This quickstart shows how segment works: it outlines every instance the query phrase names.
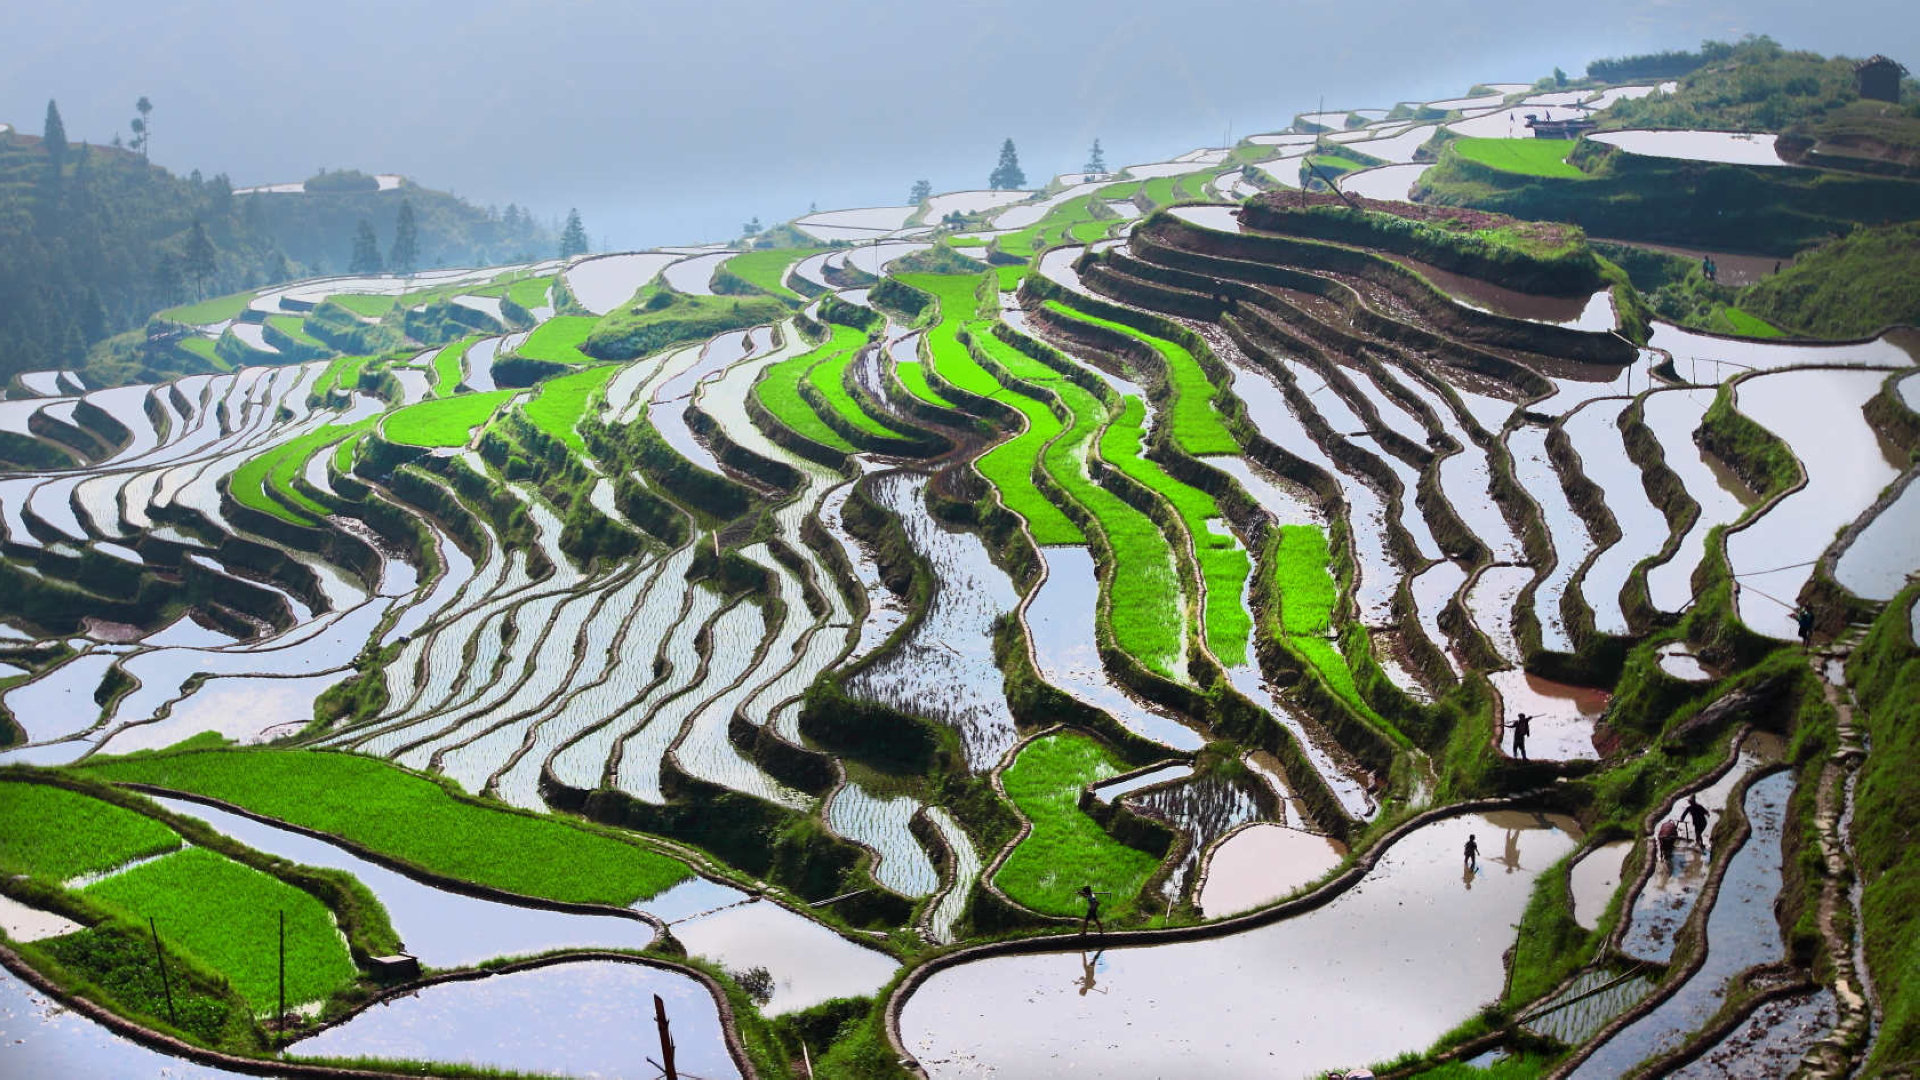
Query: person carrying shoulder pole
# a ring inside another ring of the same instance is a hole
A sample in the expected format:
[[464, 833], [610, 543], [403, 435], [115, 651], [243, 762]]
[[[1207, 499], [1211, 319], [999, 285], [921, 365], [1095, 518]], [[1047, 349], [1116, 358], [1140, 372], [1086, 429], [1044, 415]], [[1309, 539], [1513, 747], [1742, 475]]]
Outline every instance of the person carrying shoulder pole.
[[1100, 917], [1098, 896], [1090, 885], [1083, 885], [1078, 894], [1085, 902], [1087, 906], [1079, 933], [1084, 936], [1090, 923], [1096, 927], [1100, 934], [1104, 935], [1104, 925]]
[[1795, 611], [1795, 617], [1799, 638], [1803, 648], [1810, 648], [1816, 621], [1815, 615], [1811, 608], [1803, 605]]
[[1526, 741], [1530, 734], [1530, 728], [1533, 717], [1525, 713], [1519, 713], [1512, 725], [1512, 733], [1514, 756], [1523, 760], [1530, 760], [1526, 750]]

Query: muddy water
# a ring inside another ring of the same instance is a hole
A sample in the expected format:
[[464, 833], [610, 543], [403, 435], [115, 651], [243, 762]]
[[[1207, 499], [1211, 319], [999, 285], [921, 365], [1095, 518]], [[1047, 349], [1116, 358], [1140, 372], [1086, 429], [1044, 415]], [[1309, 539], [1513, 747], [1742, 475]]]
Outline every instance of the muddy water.
[[1534, 612], [1541, 628], [1542, 647], [1551, 651], [1570, 652], [1574, 645], [1560, 610], [1560, 601], [1572, 579], [1594, 545], [1584, 521], [1575, 513], [1545, 448], [1547, 432], [1544, 428], [1525, 426], [1512, 431], [1507, 440], [1517, 481], [1539, 507], [1557, 558], [1554, 567], [1534, 591]]
[[1781, 889], [1783, 865], [1782, 839], [1787, 800], [1794, 786], [1791, 772], [1781, 772], [1755, 782], [1747, 793], [1744, 807], [1753, 832], [1733, 856], [1706, 924], [1706, 957], [1702, 966], [1678, 991], [1648, 1014], [1610, 1038], [1571, 1075], [1586, 1080], [1618, 1076], [1635, 1063], [1675, 1048], [1723, 1006], [1733, 977], [1743, 969], [1780, 960], [1784, 954], [1782, 938], [1772, 909]]
[[[1194, 1060], [1205, 1060], [1211, 1078], [1272, 1077], [1279, 1062], [1288, 1076], [1376, 1061], [1425, 1046], [1501, 992], [1503, 958], [1537, 873], [1572, 849], [1568, 833], [1530, 815], [1467, 815], [1425, 825], [1393, 844], [1365, 880], [1321, 908], [1281, 922], [1218, 939], [1106, 950], [1097, 958], [1078, 951], [988, 958], [937, 972], [906, 1002], [899, 1021], [904, 1041], [933, 1077], [1189, 1076]], [[1479, 836], [1483, 852], [1477, 872], [1462, 872], [1461, 851], [1469, 833]]]
[[1594, 558], [1581, 582], [1582, 594], [1593, 611], [1597, 631], [1608, 634], [1625, 634], [1630, 630], [1619, 597], [1635, 564], [1658, 553], [1669, 535], [1665, 517], [1647, 496], [1641, 471], [1628, 456], [1617, 421], [1629, 403], [1623, 399], [1591, 402], [1565, 421], [1564, 428], [1580, 458], [1582, 472], [1602, 489], [1605, 501], [1623, 535]]
[[1341, 806], [1350, 815], [1359, 820], [1369, 819], [1377, 808], [1361, 778], [1359, 769], [1346, 761], [1336, 746], [1316, 729], [1310, 729], [1298, 710], [1286, 700], [1276, 695], [1266, 683], [1257, 668], [1251, 665], [1238, 665], [1227, 669], [1226, 674], [1231, 685], [1250, 701], [1270, 714], [1287, 729]]
[[1670, 560], [1649, 569], [1647, 578], [1650, 601], [1661, 611], [1679, 612], [1692, 597], [1691, 579], [1705, 553], [1706, 535], [1713, 526], [1727, 524], [1738, 518], [1753, 501], [1753, 494], [1728, 473], [1723, 465], [1700, 448], [1693, 437], [1714, 397], [1714, 391], [1678, 389], [1653, 393], [1643, 398], [1643, 420], [1659, 440], [1666, 465], [1679, 476], [1688, 494], [1699, 504], [1700, 510]]
[[1595, 725], [1611, 697], [1604, 691], [1554, 682], [1514, 668], [1488, 674], [1488, 678], [1500, 695], [1502, 710], [1497, 736], [1508, 753], [1513, 750], [1507, 727], [1521, 712], [1533, 718], [1526, 747], [1529, 758], [1541, 760], [1592, 760], [1599, 756], [1593, 740]]
[[1675, 642], [1661, 647], [1657, 654], [1659, 668], [1668, 675], [1687, 681], [1702, 682], [1710, 680], [1713, 676], [1687, 648], [1683, 642]]
[[1842, 553], [1834, 568], [1835, 579], [1854, 594], [1866, 599], [1884, 602], [1892, 599], [1916, 570], [1920, 570], [1920, 507], [1920, 485], [1909, 480], [1892, 503], [1881, 510]]
[[385, 909], [407, 953], [433, 968], [466, 967], [497, 957], [526, 956], [561, 948], [646, 948], [654, 938], [653, 928], [643, 921], [613, 916], [584, 915], [517, 906], [463, 895], [430, 886], [352, 854], [328, 842], [185, 799], [161, 797], [155, 800], [174, 812], [205, 821], [221, 833], [255, 849], [306, 865], [345, 871], [363, 882]]
[[[1688, 839], [1676, 844], [1667, 858], [1656, 863], [1652, 875], [1632, 903], [1627, 929], [1620, 939], [1620, 950], [1625, 955], [1664, 963], [1671, 957], [1675, 934], [1691, 912], [1706, 875], [1710, 854]], [[1751, 734], [1743, 744], [1734, 766], [1714, 782], [1699, 790], [1693, 797], [1713, 815], [1707, 826], [1710, 841], [1730, 793], [1747, 775], [1779, 758], [1782, 748], [1778, 738]], [[1677, 820], [1686, 796], [1677, 798], [1665, 817]], [[1691, 838], [1691, 827], [1683, 825], [1687, 837]], [[1651, 846], [1651, 837], [1641, 840]]]
[[1749, 1018], [1697, 1058], [1670, 1074], [1672, 1080], [1722, 1080], [1727, 1077], [1787, 1076], [1793, 1072], [1810, 1046], [1833, 1029], [1837, 1018], [1833, 993], [1824, 987], [1812, 994], [1762, 1003]]
[[1883, 373], [1868, 371], [1816, 370], [1773, 374], [1745, 380], [1736, 389], [1735, 407], [1787, 443], [1804, 466], [1809, 480], [1804, 488], [1786, 496], [1750, 525], [1727, 536], [1727, 552], [1739, 586], [1739, 616], [1752, 630], [1790, 640], [1797, 634], [1792, 617], [1793, 605], [1812, 571], [1811, 563], [1833, 542], [1834, 534], [1865, 511], [1901, 470], [1887, 461], [1877, 437], [1859, 410], [1879, 389]]
[[710, 960], [730, 971], [741, 972], [756, 967], [766, 967], [773, 979], [773, 996], [761, 1009], [767, 1015], [777, 1015], [809, 1007], [832, 998], [871, 995], [891, 978], [898, 965], [891, 956], [845, 939], [832, 931], [768, 899], [741, 904], [672, 925], [672, 932], [691, 954]]
[[1593, 848], [1571, 867], [1570, 886], [1573, 918], [1578, 925], [1588, 929], [1595, 928], [1608, 903], [1621, 884], [1624, 861], [1635, 845], [1630, 841], [1618, 841]]
[[650, 1014], [654, 994], [665, 1000], [680, 1069], [704, 1077], [736, 1077], [740, 1074], [727, 1050], [718, 1008], [706, 987], [690, 976], [641, 964], [582, 960], [465, 981], [441, 983], [367, 1009], [345, 1023], [290, 1045], [289, 1052], [297, 1056], [406, 1059], [462, 1063], [483, 1068], [578, 1075], [632, 1075], [637, 1062], [660, 1053], [653, 1025], [635, 1021]]
[[1239, 830], [1220, 842], [1207, 858], [1205, 874], [1197, 900], [1198, 907], [1208, 918], [1222, 918], [1270, 904], [1321, 878], [1341, 863], [1347, 849], [1338, 840], [1263, 821]]
[[1048, 574], [1028, 605], [1024, 616], [1031, 635], [1036, 666], [1042, 678], [1078, 698], [1111, 714], [1119, 723], [1138, 734], [1176, 750], [1197, 751], [1204, 743], [1198, 733], [1175, 718], [1129, 696], [1106, 672], [1095, 641], [1095, 615], [1099, 599], [1099, 586], [1092, 555], [1085, 547], [1049, 547], [1041, 550]]
[[989, 771], [1017, 739], [1014, 720], [1006, 702], [1003, 677], [992, 655], [993, 620], [1017, 607], [1021, 597], [1006, 573], [993, 563], [983, 542], [972, 532], [949, 530], [931, 517], [922, 496], [929, 478], [923, 474], [900, 473], [874, 480], [875, 499], [899, 517], [914, 552], [929, 561], [937, 588], [924, 618], [899, 646], [850, 681], [849, 692], [930, 716], [958, 730], [970, 769]]
[[1170, 902], [1184, 896], [1205, 853], [1221, 838], [1237, 828], [1264, 818], [1262, 803], [1274, 804], [1273, 794], [1256, 772], [1251, 771], [1232, 777], [1212, 772], [1125, 798], [1125, 805], [1166, 822], [1185, 835], [1190, 842], [1185, 855], [1173, 869], [1161, 890]]

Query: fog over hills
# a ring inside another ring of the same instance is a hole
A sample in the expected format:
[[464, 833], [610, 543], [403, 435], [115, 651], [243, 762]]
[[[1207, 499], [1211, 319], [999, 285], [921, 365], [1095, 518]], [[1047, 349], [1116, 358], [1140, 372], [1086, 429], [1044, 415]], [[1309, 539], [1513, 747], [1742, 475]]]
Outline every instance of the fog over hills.
[[1084, 0], [1037, 5], [991, 0], [954, 5], [713, 3], [686, 7], [502, 0], [395, 5], [346, 0], [316, 8], [190, 0], [168, 5], [79, 0], [58, 5], [7, 5], [0, 33], [13, 47], [0, 73], [0, 120], [36, 132], [48, 97], [58, 98], [72, 138], [105, 142], [125, 129], [139, 95], [155, 101], [153, 159], [177, 171], [227, 172], [237, 185], [299, 180], [321, 167], [400, 172], [483, 203], [521, 202], [550, 220], [579, 205], [598, 248], [723, 239], [750, 215], [768, 222], [823, 208], [901, 202], [911, 181], [927, 177], [937, 191], [982, 184], [1001, 138], [1015, 138], [1031, 180], [1078, 168], [1096, 135], [1115, 164], [1156, 159], [1252, 130], [1277, 128], [1324, 96], [1329, 106], [1456, 94], [1478, 79], [1536, 79], [1557, 64], [1576, 74], [1589, 59], [1765, 32], [1791, 47], [1846, 53], [1869, 39], [1890, 56], [1920, 57], [1920, 23], [1900, 0], [1847, 0], [1814, 8], [1788, 1], [1651, 0], [1522, 11], [1464, 4], [1268, 5], [1208, 1], [1125, 10]]

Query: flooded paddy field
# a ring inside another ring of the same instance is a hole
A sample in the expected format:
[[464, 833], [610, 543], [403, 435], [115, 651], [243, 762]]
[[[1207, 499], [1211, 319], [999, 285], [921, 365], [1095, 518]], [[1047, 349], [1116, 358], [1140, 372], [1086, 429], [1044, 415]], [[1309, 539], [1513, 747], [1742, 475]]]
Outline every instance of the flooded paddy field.
[[[1886, 754], [1877, 673], [1904, 670], [1909, 599], [1916, 558], [1909, 338], [1761, 340], [1709, 334], [1649, 316], [1672, 305], [1597, 267], [1584, 236], [1436, 203], [1449, 135], [1524, 136], [1526, 113], [1566, 120], [1656, 92], [1646, 84], [1489, 85], [1430, 103], [1298, 116], [1303, 129], [1056, 179], [1043, 190], [916, 191], [912, 205], [816, 210], [734, 241], [473, 269], [303, 279], [222, 299], [178, 328], [222, 363], [156, 367], [130, 383], [47, 367], [9, 380], [0, 403], [0, 473], [0, 765], [140, 816], [319, 899], [350, 970], [288, 1059], [347, 1058], [388, 1070], [626, 1076], [659, 1051], [648, 1013], [663, 998], [686, 1076], [800, 1077], [858, 1064], [878, 1076], [1290, 1076], [1450, 1054], [1611, 1076], [1658, 1056], [1688, 1075], [1780, 1074], [1853, 1015], [1845, 981], [1785, 947], [1773, 901], [1856, 877], [1853, 825], [1789, 827], [1786, 793], [1819, 791]], [[187, 955], [186, 890], [124, 917], [80, 905], [92, 880], [60, 869], [68, 836], [110, 844], [98, 821], [27, 822], [0, 800], [0, 923], [16, 961], [142, 1026], [160, 1024], [144, 969], [80, 970], [99, 939]], [[0, 980], [0, 1072], [210, 1076], [51, 1004], [12, 975]], [[1768, 135], [1625, 131], [1595, 137], [1630, 153], [1771, 166]], [[262, 1057], [271, 1018], [242, 1001], [207, 1044]], [[1305, 156], [1355, 155], [1336, 192], [1298, 192]], [[1524, 243], [1491, 260], [1463, 235], [1565, 241], [1554, 261]], [[1773, 261], [1724, 256], [1728, 289], [1771, 276]], [[1793, 651], [1800, 603], [1819, 615], [1813, 660]], [[1693, 795], [1709, 821], [1658, 844]], [[425, 980], [384, 974], [389, 953], [421, 965]], [[347, 356], [342, 327], [385, 344]], [[165, 789], [156, 810], [113, 782]], [[1820, 948], [1855, 951], [1843, 918]], [[313, 791], [342, 761], [367, 772]]]

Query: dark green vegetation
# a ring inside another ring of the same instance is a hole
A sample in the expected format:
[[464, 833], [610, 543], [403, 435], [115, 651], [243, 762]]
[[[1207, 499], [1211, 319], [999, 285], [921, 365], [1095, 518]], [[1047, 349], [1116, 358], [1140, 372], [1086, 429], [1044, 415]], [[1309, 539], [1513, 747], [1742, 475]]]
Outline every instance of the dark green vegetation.
[[110, 385], [152, 375], [210, 368], [189, 353], [131, 338], [108, 347], [107, 338], [144, 325], [149, 314], [166, 308], [160, 318], [213, 321], [237, 313], [235, 298], [204, 306], [198, 302], [306, 275], [345, 270], [355, 225], [367, 218], [382, 237], [390, 236], [403, 198], [414, 205], [424, 266], [480, 265], [551, 247], [544, 230], [527, 214], [498, 218], [449, 194], [408, 186], [391, 191], [235, 196], [225, 176], [180, 178], [127, 150], [58, 139], [52, 143], [18, 131], [0, 135], [0, 272], [0, 359], [0, 382], [17, 372], [62, 367], [83, 368], [94, 383]]
[[1798, 257], [1792, 266], [1744, 290], [1738, 299], [1739, 308], [1783, 329], [1808, 336], [1836, 338], [1865, 337], [1893, 324], [1920, 324], [1920, 221], [1895, 225], [1859, 229]]
[[684, 865], [649, 849], [577, 825], [487, 806], [457, 795], [440, 784], [381, 761], [346, 754], [207, 750], [143, 755], [101, 762], [87, 771], [109, 781], [131, 780], [222, 799], [263, 815], [339, 836], [377, 853], [447, 876], [546, 899], [626, 905], [652, 896], [688, 876]]

